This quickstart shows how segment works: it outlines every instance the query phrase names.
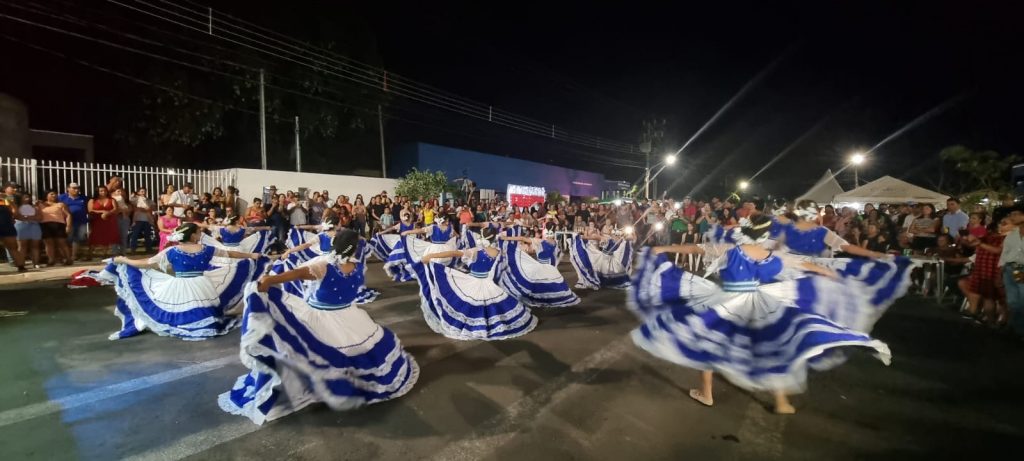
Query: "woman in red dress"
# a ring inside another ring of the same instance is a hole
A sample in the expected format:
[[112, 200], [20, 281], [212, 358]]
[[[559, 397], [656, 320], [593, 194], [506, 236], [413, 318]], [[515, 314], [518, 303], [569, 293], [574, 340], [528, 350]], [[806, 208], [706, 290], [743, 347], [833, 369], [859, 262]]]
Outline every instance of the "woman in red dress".
[[966, 246], [976, 248], [975, 261], [970, 276], [962, 280], [960, 287], [967, 299], [968, 305], [965, 314], [981, 321], [986, 321], [990, 324], [999, 325], [1005, 324], [1007, 320], [1007, 313], [1005, 304], [1003, 300], [1002, 280], [998, 264], [1005, 234], [1016, 228], [1007, 217], [998, 223], [998, 227], [993, 229], [985, 236], [979, 239], [973, 235], [969, 235], [962, 240]]
[[110, 196], [106, 186], [99, 186], [95, 196], [88, 202], [89, 224], [90, 229], [89, 242], [89, 252], [91, 257], [97, 247], [105, 247], [103, 255], [110, 254], [111, 246], [119, 244], [120, 240], [119, 233], [118, 216], [114, 201]]

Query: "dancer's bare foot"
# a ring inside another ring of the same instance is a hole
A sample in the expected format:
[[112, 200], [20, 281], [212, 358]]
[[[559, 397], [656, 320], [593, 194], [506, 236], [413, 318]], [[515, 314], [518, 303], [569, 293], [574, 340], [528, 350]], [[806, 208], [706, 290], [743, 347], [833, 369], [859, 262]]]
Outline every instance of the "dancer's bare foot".
[[775, 404], [774, 413], [781, 415], [795, 414], [796, 410], [794, 406], [790, 402], [787, 395], [783, 392], [779, 391], [775, 391]]
[[713, 406], [713, 399], [711, 395], [705, 395], [701, 390], [695, 389], [691, 389], [689, 392], [689, 396], [695, 400], [707, 406]]
[[781, 415], [788, 415], [797, 413], [795, 407], [788, 403], [783, 404], [776, 404], [774, 411], [775, 413]]

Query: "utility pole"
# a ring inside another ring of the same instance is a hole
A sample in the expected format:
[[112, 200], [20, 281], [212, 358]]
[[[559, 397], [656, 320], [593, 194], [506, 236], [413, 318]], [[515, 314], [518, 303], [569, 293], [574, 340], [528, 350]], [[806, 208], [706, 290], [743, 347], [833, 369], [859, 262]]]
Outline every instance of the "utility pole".
[[651, 193], [651, 152], [658, 146], [660, 146], [660, 142], [664, 135], [665, 119], [660, 120], [653, 118], [649, 121], [643, 121], [641, 134], [640, 151], [645, 154], [644, 193], [645, 199], [650, 199]]
[[301, 162], [301, 156], [300, 133], [299, 117], [295, 116], [294, 120], [295, 124], [294, 126], [295, 142], [296, 168], [297, 173], [302, 171]]
[[267, 170], [266, 134], [265, 115], [265, 104], [264, 87], [265, 81], [264, 70], [261, 68], [259, 75], [259, 116], [260, 138], [261, 162], [261, 169]]
[[384, 132], [382, 112], [382, 108], [380, 104], [378, 106], [378, 118], [379, 136], [380, 148], [381, 160], [382, 178], [387, 178], [386, 169], [385, 146], [384, 141]]

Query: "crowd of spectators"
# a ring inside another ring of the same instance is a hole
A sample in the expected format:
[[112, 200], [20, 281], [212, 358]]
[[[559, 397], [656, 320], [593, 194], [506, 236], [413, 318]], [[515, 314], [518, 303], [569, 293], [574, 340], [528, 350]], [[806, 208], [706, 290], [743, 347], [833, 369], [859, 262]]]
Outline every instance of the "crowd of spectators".
[[[241, 226], [268, 226], [283, 243], [291, 226], [316, 225], [329, 220], [367, 237], [408, 217], [417, 226], [431, 225], [441, 215], [457, 225], [489, 221], [516, 222], [532, 234], [547, 232], [580, 232], [589, 226], [608, 234], [625, 231], [635, 236], [638, 244], [699, 243], [712, 225], [734, 226], [764, 205], [757, 199], [671, 200], [617, 200], [600, 203], [540, 203], [520, 208], [500, 199], [442, 200], [424, 197], [390, 196], [386, 190], [365, 199], [363, 195], [333, 197], [327, 189], [306, 195], [269, 186], [263, 196], [243, 205], [234, 186], [198, 192], [188, 183], [168, 186], [153, 199], [144, 187], [128, 191], [117, 175], [87, 195], [77, 183], [69, 183], [63, 192], [49, 190], [44, 197], [33, 197], [13, 183], [5, 183], [0, 210], [0, 238], [11, 262], [21, 270], [46, 264], [54, 265], [136, 252], [141, 245], [146, 253], [165, 248], [169, 234], [184, 221], [215, 225], [235, 216]], [[915, 256], [944, 262], [948, 280], [930, 280], [937, 275], [933, 265], [926, 264], [914, 274], [915, 287], [925, 295], [931, 287], [960, 289], [967, 299], [965, 314], [984, 323], [999, 325], [1007, 322], [1007, 305], [1014, 302], [1007, 298], [1005, 268], [1014, 263], [1024, 281], [1024, 247], [1018, 261], [1003, 252], [1003, 238], [1024, 223], [1024, 217], [1011, 195], [990, 212], [978, 204], [966, 212], [956, 198], [950, 198], [941, 212], [930, 204], [865, 204], [862, 208], [823, 206], [818, 222], [851, 243], [876, 252]], [[1024, 306], [1024, 288], [1016, 299]], [[6, 230], [7, 221], [13, 222], [13, 230]]]

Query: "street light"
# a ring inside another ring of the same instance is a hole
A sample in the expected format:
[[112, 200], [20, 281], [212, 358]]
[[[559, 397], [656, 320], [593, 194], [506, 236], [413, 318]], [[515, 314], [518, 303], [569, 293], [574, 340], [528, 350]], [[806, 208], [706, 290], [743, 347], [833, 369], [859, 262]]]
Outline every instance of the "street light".
[[749, 185], [748, 181], [743, 180], [738, 183], [738, 186], [740, 190], [746, 190], [749, 186]]
[[864, 162], [866, 158], [864, 154], [859, 152], [855, 152], [850, 158], [850, 163], [854, 166], [855, 187], [859, 187], [859, 166]]
[[672, 165], [676, 162], [677, 158], [675, 154], [669, 154], [664, 157], [664, 163], [667, 165]]

